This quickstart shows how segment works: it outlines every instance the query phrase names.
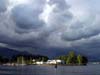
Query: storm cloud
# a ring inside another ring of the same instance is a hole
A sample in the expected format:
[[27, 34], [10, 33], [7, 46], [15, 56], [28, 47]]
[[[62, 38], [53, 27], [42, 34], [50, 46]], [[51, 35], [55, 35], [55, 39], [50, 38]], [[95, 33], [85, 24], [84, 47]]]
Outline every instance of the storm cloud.
[[0, 0], [0, 12], [2, 12], [6, 11], [7, 7], [9, 3], [8, 0]]
[[[75, 50], [84, 53], [91, 52], [91, 53], [87, 55], [91, 55], [93, 54], [95, 49], [97, 48], [95, 54], [99, 52], [100, 36], [100, 13], [100, 9], [98, 8], [99, 4], [98, 0], [93, 1], [93, 0], [90, 1], [90, 2], [86, 0], [76, 0], [76, 2], [73, 0], [0, 0], [0, 46], [4, 46], [10, 48], [23, 49], [21, 50], [31, 49], [26, 51], [40, 53], [42, 53], [44, 54], [48, 52], [51, 52], [51, 55], [54, 50], [55, 54], [58, 49], [58, 55], [60, 51], [62, 53], [66, 52], [66, 50], [71, 49], [77, 48], [79, 50]], [[96, 2], [96, 4], [92, 4], [95, 2]]]

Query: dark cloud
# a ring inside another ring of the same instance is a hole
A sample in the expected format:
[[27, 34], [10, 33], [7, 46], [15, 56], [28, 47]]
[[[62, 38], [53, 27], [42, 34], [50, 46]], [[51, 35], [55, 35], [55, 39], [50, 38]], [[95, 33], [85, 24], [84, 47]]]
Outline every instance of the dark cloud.
[[3, 12], [7, 10], [8, 0], [0, 0], [0, 12]]
[[69, 8], [69, 5], [65, 3], [67, 2], [64, 0], [60, 1], [62, 0], [50, 0], [49, 3], [50, 5], [54, 4], [59, 8], [57, 9], [65, 10]]
[[41, 10], [35, 9], [34, 9], [32, 5], [18, 5], [20, 6], [15, 6], [17, 7], [13, 8], [12, 13], [13, 18], [16, 24], [19, 28], [26, 29], [35, 29], [40, 27], [44, 25], [44, 22], [43, 21], [39, 19], [39, 15], [43, 12]]
[[[45, 2], [47, 1], [43, 0], [37, 0], [39, 1], [34, 1], [30, 2], [33, 4], [23, 4], [17, 5], [11, 9], [10, 13], [7, 13], [4, 19], [1, 26], [1, 31], [2, 31], [1, 34], [1, 43], [3, 43], [14, 46], [19, 47], [17, 46], [22, 47], [37, 47], [47, 45], [48, 39], [48, 38], [52, 33], [57, 31], [59, 26], [61, 27], [61, 25], [57, 25], [57, 23], [55, 26], [55, 22], [61, 21], [59, 23], [61, 22], [61, 24], [66, 21], [65, 19], [71, 16], [67, 13], [64, 13], [60, 11], [58, 11], [62, 9], [58, 7], [57, 5], [54, 9], [51, 14], [53, 14], [47, 19], [51, 20], [50, 22], [47, 23], [50, 23], [50, 27], [50, 28], [47, 27], [49, 24], [48, 24], [46, 25], [44, 21], [39, 18], [40, 16], [43, 12], [45, 6]], [[57, 9], [58, 9], [57, 12], [57, 16], [54, 10]], [[54, 21], [49, 18], [53, 18], [52, 17], [57, 21]], [[51, 22], [52, 20], [54, 22], [51, 23]], [[66, 16], [66, 18], [63, 17]], [[4, 29], [2, 29], [3, 26]], [[41, 3], [42, 1], [42, 5]], [[57, 4], [59, 4], [58, 2]], [[66, 8], [65, 10], [67, 10]]]
[[[12, 4], [8, 5], [8, 0], [0, 0], [0, 12], [3, 12], [1, 16], [0, 14], [0, 43], [2, 43], [1, 46], [3, 43], [3, 47], [5, 44], [5, 47], [18, 48], [24, 50], [29, 49], [31, 50], [26, 50], [34, 53], [38, 53], [47, 54], [49, 51], [52, 55], [59, 54], [63, 54], [66, 52], [70, 49], [75, 49], [75, 51], [77, 51], [85, 53], [90, 52], [98, 48], [96, 51], [98, 52], [99, 48], [100, 34], [100, 21], [100, 15], [96, 13], [97, 12], [92, 13], [88, 10], [89, 11], [83, 11], [86, 13], [86, 17], [84, 19], [84, 15], [83, 17], [79, 17], [80, 16], [80, 12], [77, 11], [71, 12], [72, 6], [68, 5], [66, 1], [64, 0], [51, 0], [48, 2], [45, 0], [29, 0], [29, 3]], [[78, 17], [77, 16], [76, 12], [79, 12]], [[6, 12], [4, 14], [4, 11], [8, 11]], [[9, 10], [6, 9], [9, 7]], [[51, 53], [55, 52], [54, 53], [54, 54]], [[93, 52], [90, 54], [91, 55]], [[46, 18], [46, 22], [45, 20]]]
[[[68, 41], [73, 41], [83, 39], [90, 38], [95, 36], [99, 34], [100, 34], [100, 31], [99, 26], [100, 28], [99, 23], [100, 23], [98, 20], [97, 22], [97, 17], [95, 16], [93, 20], [92, 19], [91, 23], [85, 21], [85, 22], [76, 21], [74, 24], [70, 25], [70, 28], [69, 26], [68, 30], [65, 31], [62, 35], [62, 39], [64, 39]], [[98, 19], [99, 19], [99, 18], [98, 17]]]

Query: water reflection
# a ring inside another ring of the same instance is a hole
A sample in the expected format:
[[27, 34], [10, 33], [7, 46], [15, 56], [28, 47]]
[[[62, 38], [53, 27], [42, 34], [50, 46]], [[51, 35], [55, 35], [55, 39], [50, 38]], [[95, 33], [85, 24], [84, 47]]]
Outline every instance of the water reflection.
[[34, 65], [30, 65], [28, 66], [18, 66], [14, 67], [8, 66], [0, 66], [0, 75], [100, 75], [100, 65], [95, 65], [81, 66], [58, 66], [57, 70], [56, 68], [55, 70], [54, 66], [44, 66]]

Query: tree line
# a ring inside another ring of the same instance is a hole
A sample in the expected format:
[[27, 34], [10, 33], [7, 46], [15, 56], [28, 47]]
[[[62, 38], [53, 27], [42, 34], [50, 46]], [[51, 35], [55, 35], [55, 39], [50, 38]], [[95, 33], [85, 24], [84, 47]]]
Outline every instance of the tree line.
[[[47, 56], [37, 55], [25, 55], [21, 54], [23, 55], [20, 54], [19, 55], [15, 55], [10, 58], [5, 58], [2, 56], [0, 56], [0, 64], [12, 63], [16, 63], [20, 64], [24, 63], [25, 64], [31, 64], [37, 61], [42, 61], [46, 62], [49, 58]], [[34, 60], [36, 61], [33, 61]]]
[[[10, 58], [6, 58], [2, 56], [0, 56], [0, 64], [9, 63], [16, 63], [20, 64], [23, 63], [27, 64], [31, 64], [37, 61], [41, 61], [46, 62], [49, 58], [47, 56], [37, 55], [15, 55]], [[80, 54], [76, 55], [74, 51], [70, 51], [68, 54], [56, 57], [56, 59], [58, 59], [63, 60], [65, 64], [72, 65], [85, 65], [89, 62], [88, 61], [87, 57]], [[34, 60], [36, 61], [33, 61]]]
[[64, 64], [73, 65], [86, 65], [88, 62], [88, 60], [86, 56], [80, 55], [81, 54], [76, 55], [74, 51], [71, 51], [66, 55], [59, 56], [56, 58], [62, 60], [66, 63]]

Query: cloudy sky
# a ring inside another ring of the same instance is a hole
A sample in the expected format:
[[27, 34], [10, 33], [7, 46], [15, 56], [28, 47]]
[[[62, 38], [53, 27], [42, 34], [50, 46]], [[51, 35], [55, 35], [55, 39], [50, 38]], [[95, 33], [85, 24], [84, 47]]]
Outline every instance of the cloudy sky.
[[83, 54], [91, 56], [100, 54], [100, 7], [100, 0], [0, 0], [0, 46], [3, 47], [12, 48], [17, 50], [26, 51], [33, 53], [51, 55], [51, 56], [56, 55], [63, 54], [70, 50], [74, 50], [74, 51], [83, 53]]

